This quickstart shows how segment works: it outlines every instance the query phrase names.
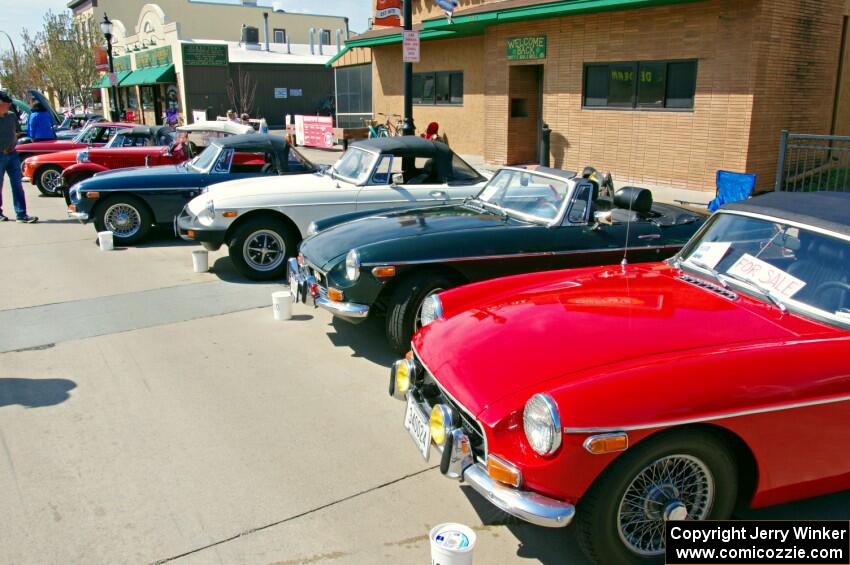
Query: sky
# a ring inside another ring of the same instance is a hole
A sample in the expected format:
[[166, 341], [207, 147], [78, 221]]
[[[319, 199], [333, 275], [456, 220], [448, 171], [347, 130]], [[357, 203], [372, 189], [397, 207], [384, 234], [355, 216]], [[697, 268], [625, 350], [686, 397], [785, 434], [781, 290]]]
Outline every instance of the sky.
[[[3, 4], [0, 30], [9, 34], [17, 47], [21, 41], [20, 29], [25, 28], [34, 31], [40, 29], [43, 15], [48, 9], [57, 12], [66, 9], [67, 0], [0, 0]], [[293, 12], [325, 13], [335, 15], [348, 16], [350, 29], [355, 32], [361, 32], [366, 30], [371, 8], [371, 0], [320, 0], [283, 0], [285, 10]], [[0, 34], [0, 51], [9, 50], [9, 42], [5, 35]], [[271, 0], [259, 0], [258, 4], [271, 6]], [[239, 3], [238, 0], [212, 0], [224, 3]], [[105, 0], [109, 2], [122, 0]]]

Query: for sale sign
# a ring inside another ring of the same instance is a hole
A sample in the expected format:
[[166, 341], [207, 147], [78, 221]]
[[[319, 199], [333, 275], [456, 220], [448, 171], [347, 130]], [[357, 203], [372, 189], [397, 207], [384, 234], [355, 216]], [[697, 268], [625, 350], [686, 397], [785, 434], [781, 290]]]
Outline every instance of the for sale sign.
[[774, 266], [754, 256], [745, 253], [726, 271], [731, 275], [753, 282], [779, 296], [786, 298], [791, 298], [805, 286], [805, 282]]
[[332, 116], [303, 116], [303, 145], [311, 147], [330, 148], [334, 147], [333, 122]]

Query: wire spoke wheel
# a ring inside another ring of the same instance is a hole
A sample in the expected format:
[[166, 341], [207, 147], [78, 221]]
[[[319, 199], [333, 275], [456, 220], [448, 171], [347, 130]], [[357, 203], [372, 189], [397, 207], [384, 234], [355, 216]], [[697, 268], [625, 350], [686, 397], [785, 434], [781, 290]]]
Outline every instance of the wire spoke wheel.
[[676, 520], [704, 520], [710, 514], [715, 494], [715, 481], [707, 465], [692, 455], [676, 454], [657, 459], [642, 469], [627, 487], [620, 502], [617, 518], [617, 527], [620, 538], [627, 548], [641, 556], [658, 556], [664, 553], [665, 522]]
[[114, 235], [120, 238], [130, 238], [137, 234], [141, 228], [142, 224], [141, 213], [132, 205], [122, 202], [109, 206], [104, 214], [104, 224], [107, 230], [113, 232]]
[[282, 236], [274, 231], [264, 229], [253, 232], [246, 238], [243, 247], [243, 256], [246, 263], [253, 269], [260, 271], [270, 271], [278, 268], [285, 259], [286, 251], [286, 246]]
[[43, 172], [41, 176], [41, 181], [45, 190], [51, 193], [56, 193], [59, 189], [61, 185], [61, 173], [52, 168]]

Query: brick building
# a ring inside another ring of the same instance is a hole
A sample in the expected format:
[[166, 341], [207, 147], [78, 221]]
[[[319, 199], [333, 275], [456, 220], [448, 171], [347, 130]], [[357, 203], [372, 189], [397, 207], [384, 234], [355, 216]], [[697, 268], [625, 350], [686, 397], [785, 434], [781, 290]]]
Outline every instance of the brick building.
[[[415, 28], [421, 30], [421, 62], [414, 65], [414, 117], [419, 130], [436, 120], [458, 153], [483, 155], [490, 164], [507, 164], [537, 161], [538, 133], [543, 122], [551, 127], [551, 161], [555, 166], [576, 169], [589, 164], [612, 172], [618, 183], [713, 192], [716, 169], [758, 173], [760, 191], [772, 188], [781, 129], [813, 133], [850, 134], [850, 81], [842, 71], [849, 1], [841, 0], [461, 0], [451, 24], [432, 0], [413, 0]], [[376, 28], [347, 42], [336, 63], [337, 73], [370, 64], [372, 113], [402, 113], [401, 35], [397, 28]]]

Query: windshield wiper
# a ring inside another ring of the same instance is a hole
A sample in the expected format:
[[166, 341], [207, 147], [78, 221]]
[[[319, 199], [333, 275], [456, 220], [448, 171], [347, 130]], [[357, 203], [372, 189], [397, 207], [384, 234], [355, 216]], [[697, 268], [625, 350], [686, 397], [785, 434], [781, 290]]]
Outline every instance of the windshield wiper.
[[500, 216], [504, 222], [508, 220], [509, 216], [505, 210], [486, 201], [480, 200], [479, 201], [484, 209], [496, 214]]
[[748, 279], [729, 273], [724, 274], [719, 274], [720, 278], [738, 281], [751, 286], [754, 288], [776, 306], [783, 314], [787, 313], [788, 309], [785, 303], [780, 300], [773, 291], [757, 282], [753, 280]]
[[685, 261], [678, 257], [674, 262], [674, 264], [677, 268], [681, 268], [681, 265], [689, 263], [707, 271], [717, 280], [719, 284], [725, 288], [728, 288], [728, 283], [723, 279], [723, 275], [713, 267], [704, 262], [690, 258]]

